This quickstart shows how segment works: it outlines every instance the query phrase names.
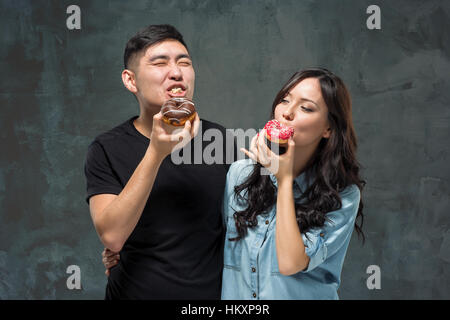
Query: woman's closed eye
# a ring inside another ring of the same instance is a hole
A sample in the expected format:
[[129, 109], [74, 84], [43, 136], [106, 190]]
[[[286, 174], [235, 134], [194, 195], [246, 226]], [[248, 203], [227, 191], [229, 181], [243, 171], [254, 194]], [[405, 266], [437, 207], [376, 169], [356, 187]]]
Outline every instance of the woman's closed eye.
[[306, 112], [312, 112], [313, 110], [313, 109], [303, 106], [301, 106], [301, 109]]

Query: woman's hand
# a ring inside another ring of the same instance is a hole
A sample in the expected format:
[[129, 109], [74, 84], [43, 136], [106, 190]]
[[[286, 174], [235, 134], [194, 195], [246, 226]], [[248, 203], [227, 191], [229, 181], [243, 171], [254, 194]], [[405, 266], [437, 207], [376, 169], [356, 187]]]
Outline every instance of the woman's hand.
[[275, 176], [278, 182], [288, 179], [293, 180], [294, 176], [293, 170], [294, 166], [294, 153], [295, 143], [291, 137], [288, 141], [287, 151], [282, 155], [277, 155], [270, 150], [264, 141], [265, 131], [263, 128], [252, 140], [250, 146], [250, 151], [243, 148], [239, 149], [243, 152], [250, 158], [264, 166], [267, 169]]
[[110, 274], [110, 268], [111, 268], [119, 263], [117, 262], [120, 260], [120, 256], [119, 252], [114, 252], [107, 248], [105, 248], [102, 253], [102, 261], [106, 269], [105, 273], [108, 277]]

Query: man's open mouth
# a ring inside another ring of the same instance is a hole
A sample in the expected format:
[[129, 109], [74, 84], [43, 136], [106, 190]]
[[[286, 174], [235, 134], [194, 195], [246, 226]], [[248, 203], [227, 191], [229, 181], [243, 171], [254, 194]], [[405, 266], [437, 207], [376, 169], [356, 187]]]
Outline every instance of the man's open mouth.
[[178, 84], [177, 84], [170, 86], [167, 90], [169, 95], [173, 97], [181, 97], [185, 96], [186, 92], [186, 89], [184, 85]]

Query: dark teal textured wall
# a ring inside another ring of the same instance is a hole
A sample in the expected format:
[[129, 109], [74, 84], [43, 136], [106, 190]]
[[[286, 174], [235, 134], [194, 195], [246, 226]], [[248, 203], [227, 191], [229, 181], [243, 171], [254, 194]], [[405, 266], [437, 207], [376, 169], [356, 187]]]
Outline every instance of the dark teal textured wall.
[[[450, 85], [450, 6], [448, 1], [348, 1], [300, 1], [296, 0], [260, 1], [167, 0], [137, 1], [50, 1], [1, 0], [0, 5], [0, 107], [0, 138], [2, 149], [0, 160], [0, 299], [102, 299], [106, 282], [100, 255], [102, 247], [93, 227], [85, 199], [85, 183], [83, 165], [87, 146], [95, 136], [138, 113], [136, 101], [123, 86], [120, 77], [124, 44], [137, 30], [149, 24], [169, 23], [175, 25], [184, 35], [194, 59], [196, 82], [195, 100], [202, 117], [218, 122], [229, 128], [261, 128], [267, 118], [272, 101], [281, 86], [294, 71], [309, 66], [324, 66], [337, 73], [347, 83], [353, 98], [353, 115], [359, 141], [358, 155], [368, 184], [364, 193], [366, 245], [362, 246], [354, 233], [344, 265], [340, 293], [341, 299], [450, 299], [449, 143]], [[381, 7], [381, 30], [368, 30], [366, 9], [371, 3]], [[80, 266], [82, 290], [68, 290], [66, 268], [72, 264]], [[68, 30], [66, 8], [75, 3], [81, 8], [81, 30]], [[366, 267], [377, 264], [381, 270], [381, 290], [368, 290]]]

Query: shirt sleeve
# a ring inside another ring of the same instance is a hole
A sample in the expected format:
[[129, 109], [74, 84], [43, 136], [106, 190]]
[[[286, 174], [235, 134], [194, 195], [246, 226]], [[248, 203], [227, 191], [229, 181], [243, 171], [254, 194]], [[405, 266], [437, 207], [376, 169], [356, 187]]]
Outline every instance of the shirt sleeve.
[[228, 216], [230, 212], [231, 208], [231, 199], [234, 195], [234, 188], [235, 184], [234, 169], [236, 165], [234, 162], [233, 164], [231, 164], [226, 177], [225, 189], [224, 190], [223, 202], [222, 213], [223, 221], [225, 228], [226, 228], [228, 221]]
[[226, 181], [225, 186], [223, 200], [222, 214], [225, 227], [227, 227], [228, 219], [232, 218], [234, 213], [236, 209], [239, 210], [239, 206], [235, 200], [235, 186], [236, 186], [244, 182], [244, 181], [248, 176], [253, 168], [252, 162], [240, 160], [232, 163], [226, 177]]
[[114, 172], [108, 159], [104, 149], [98, 142], [94, 141], [88, 148], [84, 169], [87, 185], [87, 193], [86, 200], [88, 204], [91, 196], [98, 194], [119, 194], [123, 188], [117, 176]]
[[228, 172], [232, 164], [238, 159], [237, 140], [235, 135], [234, 135], [232, 130], [228, 129], [226, 129], [225, 133], [224, 154], [224, 162], [225, 170]]
[[345, 244], [347, 239], [351, 236], [354, 226], [360, 200], [360, 192], [356, 185], [352, 185], [341, 193], [342, 207], [338, 210], [330, 212], [326, 215], [329, 221], [326, 221], [323, 227], [311, 230], [302, 235], [305, 246], [306, 253], [310, 259], [308, 267], [302, 272], [308, 272], [314, 269], [328, 258], [334, 254]]

